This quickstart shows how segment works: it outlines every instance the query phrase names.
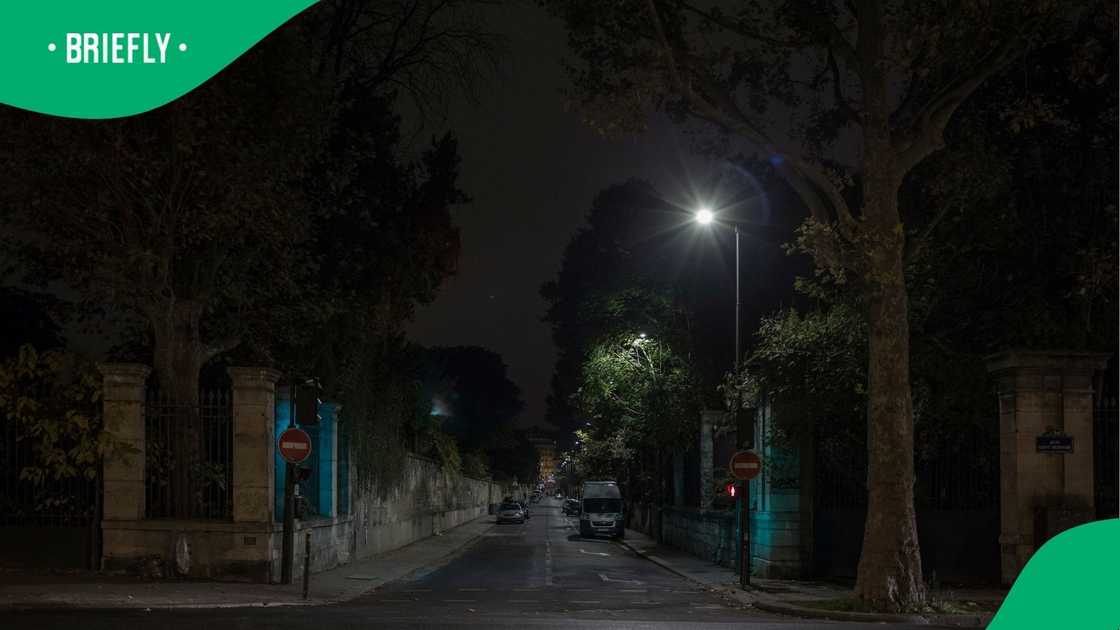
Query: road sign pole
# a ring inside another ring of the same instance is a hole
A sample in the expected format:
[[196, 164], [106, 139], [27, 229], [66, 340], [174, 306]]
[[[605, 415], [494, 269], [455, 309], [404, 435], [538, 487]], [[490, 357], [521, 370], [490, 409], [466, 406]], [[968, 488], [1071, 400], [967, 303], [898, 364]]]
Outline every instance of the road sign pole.
[[737, 543], [734, 548], [735, 550], [736, 570], [742, 575], [742, 568], [743, 558], [741, 541], [742, 537], [742, 524], [741, 520], [742, 512], [742, 505], [743, 501], [741, 492], [737, 492], [735, 496], [735, 517], [736, 521], [735, 528], [735, 539]]
[[742, 531], [744, 535], [740, 545], [741, 549], [740, 553], [742, 560], [740, 564], [740, 578], [741, 586], [745, 588], [750, 586], [751, 560], [751, 549], [750, 498], [750, 481], [748, 480], [743, 482], [744, 492], [742, 493], [741, 506]]
[[751, 561], [750, 480], [761, 474], [762, 460], [758, 455], [749, 451], [740, 451], [733, 455], [729, 464], [730, 471], [735, 478], [740, 480], [742, 492], [738, 492], [736, 509], [738, 526], [736, 534], [737, 538], [738, 565], [741, 586], [745, 588], [750, 586]]
[[[284, 507], [283, 520], [282, 543], [281, 584], [292, 584], [293, 579], [294, 529], [295, 506], [294, 501], [295, 477], [295, 465], [286, 462], [285, 470]], [[294, 377], [290, 382], [289, 389], [289, 428], [295, 427], [295, 402], [296, 390]]]

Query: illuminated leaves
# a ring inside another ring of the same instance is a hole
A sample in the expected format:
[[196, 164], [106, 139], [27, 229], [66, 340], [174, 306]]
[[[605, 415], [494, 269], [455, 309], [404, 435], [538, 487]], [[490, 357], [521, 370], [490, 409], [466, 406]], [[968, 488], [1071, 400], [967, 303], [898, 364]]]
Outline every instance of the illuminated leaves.
[[103, 426], [101, 415], [101, 379], [92, 365], [73, 356], [59, 352], [38, 353], [31, 345], [23, 345], [18, 355], [0, 363], [0, 409], [4, 410], [1, 421], [15, 428], [18, 441], [30, 443], [35, 462], [20, 470], [20, 478], [39, 484], [49, 479], [61, 479], [77, 477], [95, 478], [103, 457], [109, 454], [130, 453], [134, 450], [118, 442]]

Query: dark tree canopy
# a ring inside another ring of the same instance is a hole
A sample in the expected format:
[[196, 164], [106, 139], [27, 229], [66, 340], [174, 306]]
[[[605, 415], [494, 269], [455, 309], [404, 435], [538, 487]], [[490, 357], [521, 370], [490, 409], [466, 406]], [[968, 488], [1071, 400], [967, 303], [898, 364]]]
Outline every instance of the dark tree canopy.
[[472, 468], [481, 468], [484, 463], [494, 475], [529, 482], [535, 479], [537, 456], [524, 431], [516, 429], [516, 421], [524, 406], [520, 389], [509, 379], [507, 368], [501, 356], [487, 349], [471, 346], [429, 348], [425, 351], [419, 372], [423, 391], [434, 421], [438, 421], [439, 429], [455, 438], [465, 462], [472, 462]]
[[64, 340], [57, 318], [52, 312], [59, 304], [59, 300], [47, 294], [36, 293], [12, 287], [0, 286], [0, 322], [4, 323], [0, 336], [0, 359], [15, 356], [23, 344], [29, 344], [39, 351], [55, 349], [63, 346]]

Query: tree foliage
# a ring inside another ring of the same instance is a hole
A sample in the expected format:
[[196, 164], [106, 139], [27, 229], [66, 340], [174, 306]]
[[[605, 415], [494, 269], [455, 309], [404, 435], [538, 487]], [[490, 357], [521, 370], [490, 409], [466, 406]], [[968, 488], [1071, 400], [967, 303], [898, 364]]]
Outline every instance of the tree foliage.
[[5, 358], [0, 365], [0, 407], [3, 411], [3, 424], [12, 427], [17, 441], [30, 445], [31, 456], [19, 472], [20, 477], [39, 486], [46, 481], [74, 478], [95, 479], [99, 471], [102, 458], [107, 455], [134, 456], [135, 452], [105, 429], [101, 412], [101, 378], [92, 364], [73, 355], [58, 351], [50, 351], [40, 354], [32, 345], [23, 345], [16, 356]]
[[516, 420], [524, 405], [519, 388], [509, 379], [506, 366], [500, 355], [480, 347], [462, 346], [429, 348], [424, 352], [420, 383], [427, 405], [428, 424], [454, 440], [464, 465], [478, 475], [480, 466], [486, 466], [498, 476], [515, 477], [522, 482], [533, 481], [536, 471], [536, 453], [523, 432], [515, 429]]
[[477, 88], [501, 52], [502, 40], [484, 30], [478, 0], [387, 2], [383, 0], [331, 0], [302, 13], [202, 87], [164, 107], [142, 115], [114, 121], [69, 121], [6, 109], [0, 204], [6, 226], [4, 250], [18, 254], [32, 281], [57, 281], [79, 292], [87, 317], [102, 309], [130, 318], [133, 360], [155, 363], [155, 380], [187, 402], [196, 396], [200, 369], [209, 362], [271, 365], [293, 375], [319, 375], [330, 398], [343, 403], [343, 422], [357, 450], [361, 472], [383, 479], [400, 468], [406, 428], [413, 420], [414, 382], [385, 366], [408, 360], [399, 332], [417, 305], [432, 300], [442, 279], [454, 272], [459, 240], [449, 209], [468, 200], [457, 186], [459, 151], [451, 135], [432, 139], [431, 146], [414, 160], [394, 109], [403, 93], [428, 112], [449, 94]]
[[582, 367], [582, 384], [573, 398], [588, 423], [576, 433], [580, 444], [576, 462], [583, 474], [600, 473], [631, 482], [627, 492], [636, 497], [651, 493], [656, 481], [655, 472], [642, 465], [642, 456], [691, 443], [699, 425], [700, 408], [697, 384], [691, 363], [656, 336], [621, 334], [604, 337], [591, 350]]

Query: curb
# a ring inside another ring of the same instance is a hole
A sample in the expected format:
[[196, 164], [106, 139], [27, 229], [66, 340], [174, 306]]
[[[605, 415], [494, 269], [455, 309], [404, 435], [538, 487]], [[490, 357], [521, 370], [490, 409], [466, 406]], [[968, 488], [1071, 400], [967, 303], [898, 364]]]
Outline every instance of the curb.
[[927, 615], [833, 611], [796, 605], [763, 595], [757, 591], [745, 591], [720, 585], [715, 585], [701, 580], [677, 568], [670, 563], [650, 555], [634, 546], [626, 540], [619, 540], [618, 543], [643, 558], [667, 570], [696, 584], [721, 593], [745, 605], [764, 611], [797, 617], [843, 621], [901, 623], [920, 625], [936, 624], [963, 627], [986, 627], [995, 614], [975, 615], [963, 615], [941, 614]]
[[[133, 611], [146, 612], [193, 609], [279, 608], [284, 607], [313, 607], [342, 603], [361, 597], [386, 585], [406, 578], [420, 571], [440, 566], [482, 538], [491, 528], [484, 528], [478, 533], [468, 538], [460, 545], [439, 558], [410, 570], [398, 577], [380, 582], [358, 591], [335, 597], [312, 597], [306, 600], [298, 599], [288, 599], [268, 601], [199, 603], [165, 603], [158, 604], [124, 603], [116, 604], [94, 603], [87, 605], [75, 604], [64, 602], [43, 602], [37, 601], [0, 603], [0, 612], [23, 612], [47, 610], [114, 611]], [[477, 518], [485, 518], [490, 515], [481, 515]], [[468, 522], [458, 527], [472, 524]], [[343, 565], [335, 569], [341, 569], [347, 565]]]

